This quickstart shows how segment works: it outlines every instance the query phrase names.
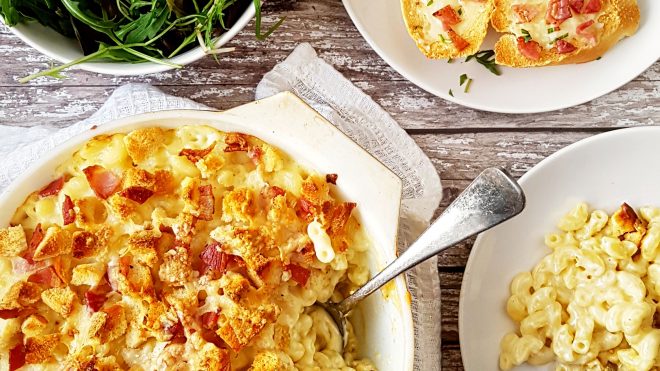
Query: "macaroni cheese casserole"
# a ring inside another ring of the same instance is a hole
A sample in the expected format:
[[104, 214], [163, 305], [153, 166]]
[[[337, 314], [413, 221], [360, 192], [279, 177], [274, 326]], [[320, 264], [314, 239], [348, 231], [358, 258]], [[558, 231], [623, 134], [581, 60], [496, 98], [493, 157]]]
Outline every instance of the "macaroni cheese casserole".
[[368, 280], [366, 261], [368, 240], [352, 213], [357, 204], [334, 198], [337, 174], [321, 175], [305, 170], [277, 149], [248, 134], [222, 132], [206, 126], [184, 126], [176, 129], [146, 128], [122, 134], [96, 136], [56, 170], [55, 180], [32, 194], [16, 212], [9, 226], [0, 230], [0, 369], [132, 370], [376, 370], [370, 361], [356, 357], [356, 341], [351, 331], [346, 349], [332, 319], [314, 302], [339, 301]]

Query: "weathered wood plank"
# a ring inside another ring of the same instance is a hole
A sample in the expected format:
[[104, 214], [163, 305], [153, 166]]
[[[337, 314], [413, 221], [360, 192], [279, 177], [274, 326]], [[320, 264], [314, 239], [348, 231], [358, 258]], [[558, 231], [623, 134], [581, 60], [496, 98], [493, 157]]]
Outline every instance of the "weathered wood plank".
[[[586, 129], [595, 130], [652, 124], [660, 122], [660, 82], [646, 81], [633, 81], [617, 91], [584, 105], [560, 111], [536, 115], [511, 115], [482, 112], [461, 107], [430, 95], [408, 82], [384, 80], [356, 83], [361, 88], [394, 117], [401, 126], [414, 132], [425, 132], [439, 130], [447, 132], [501, 130], [577, 130]], [[46, 85], [32, 85], [0, 87], [0, 123], [11, 125], [29, 125], [33, 124], [63, 126], [87, 117], [100, 107], [114, 89], [115, 85], [86, 86]], [[190, 98], [217, 109], [227, 109], [253, 100], [256, 84], [228, 84], [196, 85], [159, 85], [160, 89], [174, 95]]]
[[464, 369], [462, 363], [460, 348], [457, 344], [451, 344], [447, 345], [443, 344], [442, 347], [442, 370], [447, 371], [461, 371]]
[[459, 339], [458, 332], [458, 317], [459, 295], [463, 272], [452, 272], [440, 271], [439, 275], [441, 288], [442, 312], [442, 339], [448, 343], [457, 343]]
[[558, 132], [553, 131], [533, 132], [500, 131], [490, 132], [447, 133], [412, 135], [414, 139], [431, 159], [443, 180], [470, 180], [477, 176], [483, 169], [493, 166], [499, 166], [508, 170], [512, 175], [519, 177], [544, 158], [562, 148], [579, 140], [595, 134], [591, 131], [580, 131]]

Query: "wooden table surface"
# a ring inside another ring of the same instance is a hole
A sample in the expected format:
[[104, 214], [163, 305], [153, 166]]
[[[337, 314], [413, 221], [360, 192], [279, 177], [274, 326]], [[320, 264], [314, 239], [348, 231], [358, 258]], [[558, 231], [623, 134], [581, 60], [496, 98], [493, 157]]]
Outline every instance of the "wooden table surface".
[[[64, 80], [42, 79], [23, 85], [17, 82], [18, 78], [48, 67], [51, 61], [23, 43], [0, 24], [0, 124], [21, 126], [38, 125], [66, 126], [92, 114], [117, 86], [130, 82], [150, 83], [168, 93], [192, 99], [218, 109], [230, 108], [253, 100], [256, 86], [264, 74], [281, 61], [301, 42], [309, 42], [322, 57], [373, 98], [404, 127], [432, 160], [443, 180], [444, 192], [441, 208], [445, 206], [485, 167], [502, 166], [518, 177], [548, 155], [569, 144], [594, 134], [619, 128], [652, 124], [660, 121], [660, 63], [656, 63], [649, 70], [620, 89], [594, 101], [572, 108], [545, 114], [523, 115], [492, 114], [461, 107], [429, 94], [407, 81], [390, 67], [368, 46], [350, 20], [340, 0], [269, 0], [264, 8], [266, 22], [270, 24], [277, 16], [286, 15], [287, 19], [274, 36], [263, 42], [255, 41], [252, 23], [229, 44], [237, 50], [222, 58], [218, 65], [212, 58], [207, 58], [181, 70], [140, 77], [112, 77], [80, 71], [67, 72]], [[462, 276], [471, 246], [469, 242], [440, 254], [438, 266], [442, 291], [442, 365], [445, 370], [462, 370], [457, 325], [458, 299]]]

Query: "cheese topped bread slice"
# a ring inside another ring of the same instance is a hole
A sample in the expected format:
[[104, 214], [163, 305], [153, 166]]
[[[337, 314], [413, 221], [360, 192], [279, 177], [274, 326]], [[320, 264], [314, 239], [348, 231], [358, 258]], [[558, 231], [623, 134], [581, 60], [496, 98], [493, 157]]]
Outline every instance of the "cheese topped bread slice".
[[409, 33], [421, 51], [429, 58], [438, 59], [454, 58], [471, 55], [477, 52], [486, 35], [490, 17], [494, 4], [494, 0], [402, 0], [402, 10], [405, 23]]
[[636, 0], [495, 0], [495, 8], [491, 21], [495, 30], [505, 33], [497, 42], [494, 49], [497, 64], [518, 67], [527, 67], [588, 62], [596, 59], [624, 37], [634, 34], [638, 28], [640, 15]]

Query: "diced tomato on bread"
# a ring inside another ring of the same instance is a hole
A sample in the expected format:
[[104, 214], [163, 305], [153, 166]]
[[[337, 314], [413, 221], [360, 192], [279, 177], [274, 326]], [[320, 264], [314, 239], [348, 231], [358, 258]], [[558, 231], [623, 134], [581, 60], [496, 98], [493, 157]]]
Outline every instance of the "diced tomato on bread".
[[519, 50], [521, 54], [528, 58], [532, 60], [536, 60], [540, 59], [541, 55], [541, 46], [537, 42], [533, 41], [527, 41], [522, 37], [518, 37], [517, 41], [517, 45]]
[[458, 13], [449, 5], [447, 5], [432, 14], [440, 20], [445, 30], [451, 29], [451, 26], [455, 25], [461, 22], [461, 19]]

